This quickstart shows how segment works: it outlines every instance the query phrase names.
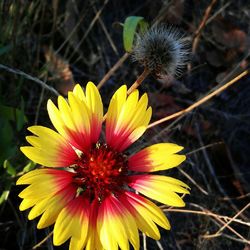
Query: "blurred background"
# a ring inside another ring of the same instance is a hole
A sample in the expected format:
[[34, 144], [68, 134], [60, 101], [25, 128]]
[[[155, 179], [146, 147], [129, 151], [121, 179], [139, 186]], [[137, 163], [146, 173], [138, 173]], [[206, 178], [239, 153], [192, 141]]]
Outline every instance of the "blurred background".
[[[75, 83], [79, 83], [84, 87], [89, 80], [97, 84], [102, 81], [101, 93], [106, 111], [111, 96], [117, 88], [123, 84], [131, 85], [143, 71], [143, 67], [137, 63], [133, 62], [123, 47], [123, 23], [128, 16], [143, 16], [148, 23], [165, 23], [178, 27], [190, 44], [190, 54], [189, 61], [178, 77], [165, 77], [158, 79], [150, 75], [140, 87], [140, 92], [148, 92], [153, 112], [152, 122], [157, 120], [187, 107], [209, 93], [217, 86], [221, 86], [248, 68], [249, 59], [250, 1], [217, 0], [157, 0], [153, 1], [147, 0], [90, 0], [16, 1], [0, 0], [0, 166], [0, 249], [23, 249], [68, 249], [67, 243], [60, 247], [53, 247], [51, 233], [53, 227], [42, 230], [36, 230], [37, 220], [29, 221], [27, 217], [28, 211], [20, 212], [18, 208], [21, 200], [18, 196], [23, 187], [15, 187], [17, 177], [37, 166], [21, 154], [19, 147], [26, 144], [27, 127], [36, 124], [52, 127], [46, 109], [47, 99], [56, 100], [58, 93], [64, 96], [72, 89]], [[141, 235], [141, 249], [191, 249], [240, 249], [249, 250], [250, 228], [250, 146], [250, 78], [248, 74], [220, 94], [191, 112], [176, 119], [153, 127], [146, 132], [145, 136], [130, 149], [131, 152], [157, 142], [167, 141], [184, 145], [188, 160], [178, 169], [169, 170], [167, 174], [183, 180], [192, 188], [191, 195], [184, 198], [187, 204], [184, 209], [173, 209], [162, 206], [172, 225], [172, 231], [162, 230], [162, 239], [157, 242]], [[115, 65], [116, 69], [111, 72], [110, 77], [102, 78]]]

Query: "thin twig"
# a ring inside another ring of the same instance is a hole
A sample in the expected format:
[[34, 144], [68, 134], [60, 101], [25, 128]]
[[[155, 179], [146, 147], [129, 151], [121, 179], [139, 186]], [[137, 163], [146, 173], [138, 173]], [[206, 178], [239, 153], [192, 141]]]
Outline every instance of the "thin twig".
[[[202, 152], [204, 159], [205, 162], [207, 166], [209, 171], [210, 171], [212, 178], [213, 176], [213, 181], [214, 181], [219, 191], [225, 196], [227, 195], [226, 191], [224, 189], [221, 185], [219, 179], [218, 179], [213, 166], [212, 164], [209, 156], [206, 149], [203, 148]], [[198, 124], [195, 124], [196, 133], [198, 138], [199, 144], [200, 142], [201, 147], [204, 147], [204, 143], [201, 136], [200, 132], [200, 128], [199, 128]]]
[[233, 2], [227, 2], [227, 4], [226, 2], [224, 6], [223, 6], [211, 16], [207, 19], [206, 23], [207, 25], [215, 19], [221, 12], [225, 11], [225, 9], [229, 7], [232, 3]]
[[147, 250], [147, 243], [146, 234], [144, 233], [142, 234], [143, 238], [143, 250]]
[[[212, 212], [208, 210], [203, 211], [191, 210], [185, 209], [169, 208], [165, 208], [166, 206], [164, 205], [160, 207], [164, 210], [163, 211], [169, 212], [186, 213], [199, 215], [203, 215], [211, 217], [218, 218], [225, 220], [226, 222], [232, 219], [231, 217], [220, 215]], [[246, 222], [239, 219], [233, 219], [232, 221], [236, 223], [244, 225], [250, 227], [250, 222]]]
[[[226, 225], [226, 226], [230, 231], [236, 235], [245, 242], [245, 243], [250, 244], [250, 241], [244, 238], [243, 236], [230, 226], [226, 224], [225, 223], [224, 221], [219, 218], [216, 217], [217, 220], [223, 224]], [[202, 236], [204, 237], [202, 238], [212, 238], [208, 236], [211, 236], [207, 234]], [[221, 235], [217, 235], [216, 237], [220, 236]], [[214, 235], [213, 237], [215, 237]]]
[[37, 249], [38, 248], [44, 243], [52, 236], [53, 232], [52, 230], [46, 237], [37, 244], [31, 248], [33, 249]]
[[130, 95], [134, 90], [138, 88], [145, 79], [149, 74], [150, 73], [148, 69], [145, 68], [143, 72], [142, 73], [132, 85], [128, 90], [127, 93], [127, 95]]
[[164, 250], [164, 249], [161, 243], [159, 242], [161, 241], [156, 240], [156, 243], [159, 249], [160, 250]]
[[242, 213], [250, 206], [250, 203], [249, 203], [244, 207], [237, 213], [231, 218], [230, 219], [230, 220], [225, 223], [227, 224], [224, 224], [215, 234], [211, 234], [208, 236], [213, 237], [213, 236], [215, 237], [219, 236], [224, 229]]
[[[119, 56], [118, 50], [117, 49], [107, 29], [101, 17], [102, 16], [99, 16], [98, 21], [100, 23], [101, 27], [102, 28], [104, 33], [107, 38], [107, 39], [109, 42], [111, 47], [116, 55]], [[97, 10], [95, 6], [93, 6], [93, 8], [95, 12], [96, 14], [97, 12]]]
[[231, 200], [235, 199], [233, 200], [239, 200], [244, 199], [248, 197], [250, 197], [250, 193], [249, 193], [235, 197], [223, 197], [219, 199], [226, 201]]
[[101, 80], [97, 86], [98, 89], [100, 89], [104, 84], [112, 75], [124, 62], [129, 56], [131, 54], [127, 53], [124, 53], [124, 54], [113, 66], [104, 76]]
[[192, 47], [192, 51], [194, 54], [196, 50], [200, 39], [201, 33], [204, 28], [206, 24], [212, 9], [217, 0], [212, 0], [208, 7], [207, 7], [202, 20], [199, 26], [194, 35]]
[[[55, 54], [59, 54], [59, 53], [67, 43], [69, 41], [71, 41], [71, 39], [76, 32], [78, 28], [78, 26], [79, 28], [85, 16], [85, 13], [89, 10], [85, 9], [83, 13], [81, 13], [80, 17], [77, 23], [71, 31], [64, 40], [62, 44], [60, 46], [55, 52]], [[73, 45], [72, 47], [74, 49], [75, 49]]]
[[0, 64], [0, 69], [2, 69], [14, 74], [19, 75], [25, 77], [25, 78], [35, 82], [37, 83], [44, 88], [48, 90], [55, 95], [58, 96], [60, 95], [59, 92], [52, 87], [48, 85], [44, 82], [39, 79], [28, 74], [20, 70], [11, 68], [2, 64]]
[[218, 88], [212, 92], [188, 107], [189, 108], [184, 109], [169, 116], [167, 116], [152, 123], [148, 125], [148, 128], [151, 128], [162, 123], [175, 118], [186, 114], [204, 103], [209, 100], [216, 95], [219, 94], [233, 84], [245, 76], [249, 73], [249, 70], [246, 70], [240, 74], [222, 86]]
[[41, 105], [43, 100], [44, 94], [44, 87], [42, 87], [42, 88], [39, 99], [38, 104], [36, 110], [35, 119], [34, 123], [36, 126], [38, 121]]
[[208, 195], [210, 194], [200, 186], [190, 175], [180, 168], [177, 169], [188, 179], [200, 190], [203, 194]]
[[224, 144], [224, 142], [216, 142], [214, 143], [210, 143], [212, 144], [205, 145], [194, 150], [187, 153], [186, 152], [186, 156], [191, 155], [205, 149], [218, 145]]
[[[133, 84], [127, 91], [127, 96], [129, 96], [134, 90], [138, 88], [145, 78], [148, 76], [149, 72], [148, 69], [147, 71], [145, 68], [143, 72]], [[103, 122], [105, 121], [107, 117], [107, 112], [103, 117]], [[101, 84], [99, 83], [97, 87]]]
[[[249, 244], [250, 241], [249, 241], [246, 239], [239, 233], [234, 229], [231, 226], [227, 225], [226, 227], [232, 232], [236, 235], [246, 243]], [[193, 203], [188, 203], [192, 206], [197, 207], [203, 210], [203, 211], [207, 211], [211, 212], [209, 210], [197, 204]], [[216, 220], [222, 224], [226, 224], [225, 223], [221, 218], [217, 217], [215, 217]], [[206, 236], [209, 236], [207, 234], [202, 236], [204, 237], [202, 238], [206, 238]]]
[[[83, 36], [74, 49], [74, 51], [71, 55], [68, 60], [69, 62], [72, 59], [75, 54], [76, 51], [78, 51], [81, 45], [88, 35], [90, 31], [91, 31], [95, 24], [98, 19], [102, 13], [102, 12], [109, 1], [110, 0], [105, 0], [102, 6], [96, 14], [95, 16], [89, 25], [88, 29], [86, 31]], [[75, 60], [78, 61], [78, 59]]]
[[221, 236], [229, 239], [232, 240], [245, 244], [246, 244], [246, 241], [232, 236], [227, 234], [221, 234]]

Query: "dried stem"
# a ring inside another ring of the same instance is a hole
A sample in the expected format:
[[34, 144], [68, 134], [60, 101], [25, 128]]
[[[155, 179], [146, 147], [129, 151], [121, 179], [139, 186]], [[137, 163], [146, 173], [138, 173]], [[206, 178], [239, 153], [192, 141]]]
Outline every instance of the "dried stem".
[[125, 53], [115, 64], [105, 75], [102, 79], [97, 86], [98, 89], [100, 89], [104, 84], [112, 75], [124, 62], [129, 56], [130, 55], [129, 53]]
[[233, 218], [233, 219], [230, 217], [217, 214], [212, 212], [208, 210], [203, 211], [191, 210], [187, 209], [171, 208], [165, 208], [165, 204], [164, 206], [162, 206], [163, 211], [169, 212], [186, 213], [190, 214], [203, 215], [215, 218], [219, 219], [218, 218], [228, 222], [229, 221], [231, 220], [233, 222], [244, 225], [250, 227], [250, 222], [246, 222], [239, 219]]
[[128, 89], [127, 94], [128, 95], [130, 95], [134, 90], [138, 88], [145, 79], [149, 74], [150, 73], [148, 69], [146, 68], [145, 68], [141, 75], [140, 75], [130, 88]]
[[188, 113], [191, 111], [204, 103], [209, 100], [216, 95], [219, 94], [233, 84], [248, 74], [249, 72], [250, 71], [246, 70], [240, 74], [222, 86], [216, 89], [216, 90], [209, 94], [204, 97], [188, 107], [189, 108], [184, 109], [169, 116], [167, 116], [152, 123], [148, 125], [148, 128], [151, 128], [162, 123]]
[[44, 243], [52, 236], [53, 232], [52, 230], [46, 237], [37, 244], [36, 245], [32, 247], [32, 249], [36, 249], [40, 247], [42, 247], [40, 246]]
[[196, 50], [200, 39], [201, 33], [206, 24], [209, 17], [212, 9], [217, 0], [212, 0], [208, 7], [207, 8], [205, 12], [202, 20], [199, 26], [194, 35], [194, 37], [192, 47], [192, 51], [194, 54]]
[[[191, 210], [179, 209], [171, 208], [165, 209], [165, 204], [163, 207], [162, 205], [163, 211], [174, 212], [188, 213], [195, 214], [206, 215], [210, 217], [215, 219], [215, 223], [217, 221], [218, 222], [223, 225], [233, 233], [238, 236], [241, 241], [248, 244], [250, 243], [250, 241], [246, 239], [234, 229], [226, 223], [231, 220], [238, 223], [243, 224], [249, 227], [250, 225], [250, 223], [235, 218], [235, 216], [232, 218], [227, 216], [223, 216], [218, 214], [216, 214], [198, 205], [198, 204], [191, 203], [189, 204], [196, 207], [198, 206], [203, 211]], [[203, 238], [209, 238], [210, 235], [203, 235]], [[246, 208], [247, 207], [242, 208], [245, 210]], [[239, 214], [241, 213], [237, 213], [237, 217]], [[218, 236], [222, 236], [220, 235], [216, 235], [216, 237]], [[218, 226], [219, 224], [216, 223]]]
[[[149, 74], [149, 71], [146, 69], [144, 69], [144, 70], [140, 76], [138, 78], [128, 90], [127, 93], [128, 97], [135, 89], [137, 89]], [[103, 118], [103, 121], [105, 121], [107, 117], [107, 113], [106, 113]], [[99, 83], [97, 87], [101, 84]]]
[[52, 87], [48, 85], [44, 82], [39, 79], [28, 74], [18, 69], [11, 68], [2, 64], [0, 64], [0, 69], [2, 69], [11, 73], [22, 76], [27, 79], [28, 79], [37, 83], [45, 89], [48, 90], [55, 95], [58, 96], [60, 95], [59, 92]]
[[230, 219], [230, 220], [225, 223], [227, 224], [225, 224], [214, 234], [209, 235], [209, 237], [215, 237], [219, 236], [224, 229], [239, 216], [244, 211], [250, 206], [250, 203], [249, 203], [244, 207], [237, 213], [236, 214], [236, 215], [231, 218]]
[[190, 175], [180, 168], [177, 169], [186, 177], [186, 178], [190, 180], [190, 182], [198, 188], [203, 194], [208, 195], [210, 194], [198, 184]]

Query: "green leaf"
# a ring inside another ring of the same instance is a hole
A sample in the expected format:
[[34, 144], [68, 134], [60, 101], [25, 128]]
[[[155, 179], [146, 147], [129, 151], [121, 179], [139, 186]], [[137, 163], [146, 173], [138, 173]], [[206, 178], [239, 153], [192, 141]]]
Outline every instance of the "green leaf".
[[7, 46], [0, 47], [0, 56], [1, 56], [8, 53], [12, 48], [12, 45], [5, 45]]
[[0, 198], [0, 205], [7, 200], [10, 192], [10, 190], [4, 190], [1, 195]]
[[16, 109], [16, 126], [18, 131], [20, 131], [27, 122], [27, 119], [24, 112], [24, 101], [22, 97], [21, 102], [21, 109]]
[[14, 176], [16, 175], [16, 170], [7, 159], [6, 159], [3, 164], [3, 166], [6, 170], [9, 175]]
[[139, 28], [141, 32], [145, 31], [148, 27], [148, 23], [145, 21], [143, 17], [137, 16], [129, 16], [131, 17], [127, 17], [124, 24], [123, 35], [123, 40], [124, 48], [126, 52], [131, 52], [133, 48], [134, 39], [136, 34], [137, 29]]
[[0, 116], [6, 119], [13, 121], [15, 120], [15, 111], [13, 107], [9, 107], [4, 105], [0, 105]]
[[16, 145], [13, 144], [14, 139], [14, 135], [12, 127], [9, 121], [10, 120], [4, 119], [0, 116], [0, 125], [1, 123], [0, 136], [1, 140], [0, 141], [0, 165], [2, 165], [4, 161], [4, 160], [9, 158], [15, 154], [17, 149]]
[[4, 180], [2, 177], [1, 180], [3, 185], [3, 189], [1, 190], [3, 190], [0, 196], [0, 205], [6, 201], [7, 200], [10, 193], [10, 192], [12, 185], [12, 181], [8, 180]]
[[24, 113], [24, 102], [22, 98], [21, 103], [21, 109], [11, 107], [3, 105], [0, 105], [0, 116], [8, 120], [16, 122], [16, 126], [18, 131], [20, 131], [24, 125], [26, 122], [27, 124], [27, 118]]
[[35, 168], [36, 165], [37, 164], [32, 161], [29, 161], [27, 165], [23, 168], [23, 172], [28, 172]]

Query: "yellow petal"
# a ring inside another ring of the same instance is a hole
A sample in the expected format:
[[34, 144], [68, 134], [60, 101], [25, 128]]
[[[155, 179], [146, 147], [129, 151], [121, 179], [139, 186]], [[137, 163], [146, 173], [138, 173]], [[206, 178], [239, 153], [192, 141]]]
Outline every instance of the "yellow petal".
[[183, 147], [170, 143], [160, 143], [148, 147], [140, 151], [134, 155], [129, 158], [129, 166], [130, 170], [142, 172], [150, 172], [168, 169], [172, 168], [177, 166], [185, 160], [187, 158], [183, 155], [178, 155], [174, 153], [176, 153], [183, 149]]
[[60, 213], [57, 218], [55, 223], [54, 230], [53, 243], [57, 246], [62, 244], [68, 239], [71, 237], [76, 238], [80, 240], [80, 239], [84, 242], [86, 238], [88, 230], [89, 212], [89, 205], [87, 201], [80, 196], [79, 196], [73, 200], [69, 203], [67, 205]]
[[176, 194], [176, 192], [180, 193], [189, 194], [189, 191], [185, 188], [183, 187], [187, 187], [187, 185], [180, 181], [170, 177], [155, 175], [133, 175], [135, 176], [130, 176], [130, 182], [128, 185], [146, 196], [153, 199], [170, 206], [174, 206], [181, 207], [185, 206], [185, 204], [181, 198]]
[[52, 192], [48, 194], [46, 198], [42, 199], [43, 198], [39, 196], [40, 200], [33, 205], [35, 205], [30, 211], [28, 218], [31, 220], [39, 216], [43, 213], [43, 215], [40, 220], [37, 226], [38, 228], [42, 228], [50, 225], [54, 223], [59, 213], [66, 204], [71, 200], [72, 200], [76, 193], [76, 188], [74, 187], [69, 186], [64, 189], [56, 193]]
[[37, 225], [37, 228], [40, 229], [47, 227], [53, 224], [56, 220], [58, 216], [61, 211], [67, 204], [70, 201], [75, 197], [76, 191], [76, 187], [72, 186], [69, 185], [59, 192], [57, 193], [49, 199], [46, 208], [43, 213]]
[[146, 93], [139, 100], [139, 91], [137, 90], [133, 91], [127, 98], [126, 90], [127, 90], [125, 86], [121, 86], [115, 93], [111, 99], [107, 114], [106, 125], [106, 140], [108, 145], [114, 149], [121, 151], [125, 150], [128, 147], [135, 141], [144, 133], [149, 122], [152, 114], [151, 106], [147, 110], [148, 100]]
[[104, 249], [100, 241], [100, 239], [97, 230], [97, 218], [99, 205], [99, 201], [95, 200], [91, 203], [90, 213], [89, 226], [88, 231], [88, 235], [86, 241], [86, 245], [85, 249], [88, 250], [94, 250], [92, 249], [100, 250], [104, 250]]
[[29, 208], [34, 206], [38, 201], [39, 203], [40, 198], [36, 198], [38, 199], [26, 199], [22, 200], [21, 204], [20, 202], [19, 210], [22, 211], [23, 211]]
[[52, 123], [55, 128], [63, 137], [67, 139], [68, 137], [68, 128], [64, 122], [61, 116], [61, 114], [57, 107], [55, 105], [51, 100], [48, 100], [47, 104], [47, 108], [49, 116], [50, 119]]
[[74, 164], [77, 159], [78, 159], [77, 155], [71, 146], [61, 135], [50, 129], [42, 126], [32, 126], [27, 129], [37, 136], [27, 136], [26, 139], [33, 146], [27, 146], [19, 148], [28, 158], [37, 163], [50, 167], [59, 167], [68, 166]]
[[47, 105], [49, 116], [54, 126], [61, 135], [71, 144], [78, 149], [82, 151], [88, 150], [92, 144], [97, 142], [99, 138], [101, 130], [103, 115], [103, 106], [101, 98], [98, 90], [93, 83], [89, 82], [86, 88], [86, 96], [79, 84], [75, 85], [73, 92], [68, 92], [68, 102], [61, 96], [58, 97], [58, 110], [56, 107], [50, 100]]
[[137, 227], [135, 223], [134, 219], [128, 210], [122, 204], [118, 199], [112, 196], [110, 196], [105, 198], [105, 199], [102, 203], [98, 213], [97, 225], [98, 231], [102, 245], [103, 245], [104, 249], [109, 249], [113, 250], [118, 249], [118, 246], [123, 250], [129, 249], [129, 240], [135, 249], [139, 249], [139, 240]]
[[86, 98], [84, 92], [82, 88], [79, 84], [76, 84], [73, 90], [74, 95], [78, 98], [86, 103]]
[[127, 199], [123, 199], [124, 203], [124, 204], [129, 205], [128, 204], [132, 206], [133, 210], [131, 213], [134, 216], [139, 229], [148, 236], [156, 240], [160, 240], [160, 234], [158, 229], [155, 223], [168, 230], [170, 229], [170, 225], [169, 222], [163, 212], [155, 204], [148, 200], [143, 197], [131, 192], [125, 192], [126, 198]]

